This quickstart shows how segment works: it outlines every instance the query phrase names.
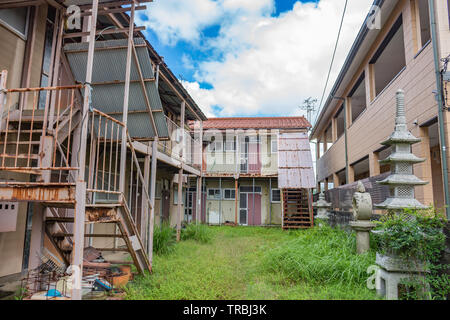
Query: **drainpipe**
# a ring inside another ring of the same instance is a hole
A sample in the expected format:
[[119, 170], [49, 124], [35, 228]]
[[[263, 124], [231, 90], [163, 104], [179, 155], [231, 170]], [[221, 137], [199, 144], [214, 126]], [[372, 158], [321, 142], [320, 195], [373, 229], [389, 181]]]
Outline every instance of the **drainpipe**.
[[445, 106], [442, 98], [443, 96], [443, 92], [441, 78], [440, 61], [439, 56], [438, 45], [438, 41], [436, 27], [435, 7], [434, 0], [429, 0], [430, 21], [431, 29], [431, 34], [433, 49], [435, 68], [437, 90], [438, 112], [439, 134], [440, 138], [442, 171], [443, 180], [444, 194], [446, 209], [446, 214], [448, 221], [450, 218], [450, 208], [449, 210], [450, 200], [449, 188], [448, 169], [447, 158], [446, 141], [444, 123], [444, 114]]
[[347, 110], [346, 99], [342, 97], [332, 97], [335, 99], [343, 101], [344, 121], [344, 134], [345, 154], [345, 160], [346, 168], [345, 166], [346, 178], [346, 184], [349, 184], [349, 169], [348, 150], [348, 143], [347, 124]]

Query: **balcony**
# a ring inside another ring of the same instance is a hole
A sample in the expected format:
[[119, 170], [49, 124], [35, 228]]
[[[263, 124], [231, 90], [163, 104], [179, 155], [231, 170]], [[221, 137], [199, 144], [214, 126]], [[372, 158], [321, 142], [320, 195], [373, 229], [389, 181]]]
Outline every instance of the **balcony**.
[[197, 170], [201, 170], [202, 143], [197, 139], [193, 139], [193, 132], [182, 128], [166, 116], [164, 117], [167, 123], [170, 140], [158, 140], [158, 151]]

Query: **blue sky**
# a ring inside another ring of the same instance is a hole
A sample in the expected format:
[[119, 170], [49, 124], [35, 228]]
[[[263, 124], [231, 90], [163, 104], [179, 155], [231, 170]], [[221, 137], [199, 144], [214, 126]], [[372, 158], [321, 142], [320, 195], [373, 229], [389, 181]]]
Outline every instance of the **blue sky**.
[[[197, 103], [208, 116], [221, 116], [294, 115], [303, 114], [298, 107], [304, 99], [310, 96], [317, 97], [323, 88], [327, 67], [331, 56], [340, 16], [345, 0], [298, 1], [294, 0], [156, 0], [148, 5], [147, 11], [139, 13], [138, 24], [147, 26], [145, 33], [148, 39], [189, 92]], [[334, 78], [369, 9], [372, 0], [349, 1], [348, 14], [333, 76]]]

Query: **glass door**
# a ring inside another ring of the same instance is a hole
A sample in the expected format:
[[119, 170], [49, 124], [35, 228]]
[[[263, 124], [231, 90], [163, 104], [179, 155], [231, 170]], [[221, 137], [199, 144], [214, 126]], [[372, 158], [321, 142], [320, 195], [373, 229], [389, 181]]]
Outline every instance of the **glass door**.
[[240, 193], [240, 216], [239, 224], [242, 225], [248, 225], [248, 200], [248, 194], [246, 193]]

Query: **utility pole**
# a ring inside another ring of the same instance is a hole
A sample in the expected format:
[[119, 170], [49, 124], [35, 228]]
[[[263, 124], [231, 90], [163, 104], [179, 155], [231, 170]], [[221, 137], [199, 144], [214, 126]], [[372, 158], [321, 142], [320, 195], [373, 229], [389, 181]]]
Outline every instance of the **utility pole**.
[[316, 107], [317, 99], [312, 99], [314, 98], [310, 97], [306, 99], [305, 99], [302, 106], [298, 107], [302, 110], [306, 110], [307, 112], [307, 118], [308, 122], [312, 124], [312, 117], [315, 111], [316, 111]]

